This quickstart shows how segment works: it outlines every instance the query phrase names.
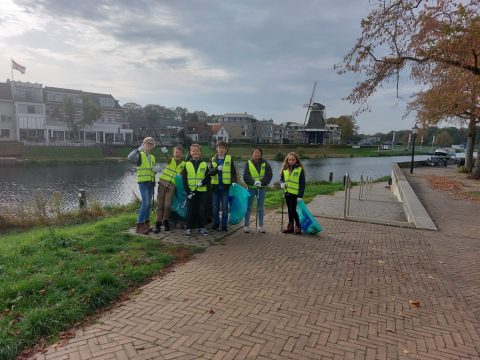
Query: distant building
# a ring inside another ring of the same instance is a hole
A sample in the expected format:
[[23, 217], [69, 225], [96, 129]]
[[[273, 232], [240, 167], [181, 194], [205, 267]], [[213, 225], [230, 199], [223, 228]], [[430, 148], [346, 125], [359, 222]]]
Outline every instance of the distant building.
[[288, 140], [288, 143], [293, 144], [302, 144], [306, 143], [305, 129], [305, 125], [299, 123], [291, 122], [287, 122], [283, 124], [284, 128], [283, 138]]
[[324, 144], [325, 133], [329, 131], [326, 129], [325, 112], [325, 106], [319, 103], [314, 103], [308, 108], [310, 109], [309, 118], [307, 123], [304, 129], [299, 131], [305, 133], [306, 141], [309, 144]]
[[327, 132], [325, 133], [324, 144], [340, 144], [341, 142], [341, 137], [342, 133], [340, 128], [339, 125], [335, 124], [328, 124], [328, 122], [325, 126]]
[[224, 141], [228, 143], [230, 142], [230, 137], [228, 132], [224, 126], [221, 124], [214, 123], [210, 124], [207, 124], [211, 127], [212, 133], [213, 142], [216, 143], [219, 141]]
[[14, 107], [10, 84], [6, 83], [0, 83], [0, 142], [8, 141], [12, 141], [16, 140], [16, 123], [14, 120]]
[[[230, 132], [230, 128], [235, 131], [231, 132], [232, 137], [232, 141], [248, 143], [254, 143], [259, 141], [256, 131], [256, 127], [258, 120], [252, 115], [246, 113], [227, 113], [219, 117], [219, 121], [222, 125], [231, 124], [239, 125], [231, 127], [227, 125], [226, 129]], [[241, 130], [237, 132], [237, 130], [239, 127]]]
[[11, 88], [14, 105], [16, 128], [16, 140], [31, 142], [46, 142], [47, 138], [46, 125], [45, 106], [43, 102], [43, 88], [41, 84], [15, 81], [9, 81]]
[[[44, 98], [46, 110], [48, 137], [48, 142], [66, 142], [113, 143], [131, 143], [133, 139], [133, 130], [129, 128], [128, 124], [124, 119], [124, 113], [117, 100], [113, 99], [113, 95], [87, 92], [78, 90], [50, 87], [44, 87]], [[91, 124], [83, 124], [84, 110], [84, 101], [89, 101], [100, 108], [101, 112], [99, 118]], [[68, 98], [74, 106], [74, 118], [79, 127], [77, 134], [74, 133], [74, 130], [66, 120], [65, 102]]]
[[212, 129], [207, 123], [199, 121], [188, 121], [186, 124], [186, 133], [193, 141], [203, 143], [210, 143], [212, 139]]
[[[78, 90], [48, 87], [43, 87], [42, 84], [14, 81], [8, 81], [7, 84], [0, 84], [0, 96], [7, 95], [5, 85], [10, 88], [13, 107], [13, 125], [8, 129], [10, 133], [14, 133], [12, 140], [21, 141], [25, 143], [56, 143], [60, 144], [77, 143], [132, 143], [132, 131], [124, 120], [124, 112], [112, 95], [86, 92]], [[83, 124], [84, 105], [83, 101], [90, 101], [101, 110], [99, 117], [91, 124]], [[72, 129], [72, 123], [67, 121], [67, 100], [70, 101], [73, 120], [77, 129]]]

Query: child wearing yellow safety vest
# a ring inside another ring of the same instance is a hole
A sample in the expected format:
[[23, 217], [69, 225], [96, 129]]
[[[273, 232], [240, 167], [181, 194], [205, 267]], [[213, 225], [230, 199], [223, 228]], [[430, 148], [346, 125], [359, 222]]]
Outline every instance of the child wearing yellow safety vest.
[[263, 226], [264, 220], [264, 210], [265, 188], [271, 181], [273, 176], [270, 164], [262, 158], [263, 154], [261, 148], [253, 148], [252, 157], [245, 165], [243, 175], [243, 179], [248, 188], [250, 196], [248, 199], [248, 205], [245, 217], [245, 225], [244, 232], [249, 233], [250, 231], [250, 215], [252, 208], [254, 199], [257, 198], [257, 212], [256, 214], [260, 232], [264, 233], [265, 231]]
[[155, 173], [153, 169], [155, 165], [155, 157], [151, 153], [155, 145], [154, 139], [150, 137], [146, 137], [139, 148], [132, 151], [127, 157], [129, 161], [137, 164], [137, 180], [139, 187], [141, 198], [141, 205], [140, 207], [137, 221], [136, 232], [142, 234], [148, 234], [151, 230], [149, 223], [149, 216], [154, 194], [155, 182]]
[[[301, 228], [298, 214], [296, 210], [297, 204], [297, 200], [302, 201], [305, 188], [305, 173], [303, 165], [295, 152], [291, 152], [286, 157], [282, 168], [280, 184], [281, 188], [283, 189], [288, 211], [289, 222], [287, 228], [282, 231], [285, 233], [290, 233], [301, 234]], [[295, 222], [295, 228], [293, 227]]]
[[153, 232], [157, 233], [161, 231], [162, 221], [164, 231], [170, 231], [169, 219], [170, 220], [171, 207], [176, 185], [176, 175], [182, 173], [186, 163], [182, 160], [183, 154], [183, 150], [180, 146], [173, 149], [173, 157], [168, 156], [166, 147], [161, 149], [165, 156], [167, 165], [159, 178], [157, 196], [157, 211], [156, 226]]
[[225, 232], [229, 229], [227, 228], [228, 214], [228, 195], [230, 186], [234, 186], [237, 180], [236, 170], [233, 159], [230, 155], [227, 155], [228, 144], [224, 141], [219, 141], [216, 146], [217, 154], [212, 158], [210, 163], [212, 178], [211, 177], [212, 191], [213, 215], [213, 225], [211, 230], [218, 230], [220, 225], [220, 218], [219, 214], [220, 210], [220, 203], [222, 206], [222, 215], [221, 230]]
[[185, 162], [185, 167], [182, 173], [182, 177], [187, 196], [186, 202], [187, 210], [187, 216], [185, 237], [191, 236], [191, 231], [197, 224], [201, 235], [208, 235], [208, 232], [205, 227], [206, 223], [206, 215], [207, 189], [206, 185], [210, 182], [210, 176], [207, 163], [201, 159], [201, 148], [199, 144], [192, 144], [190, 147], [190, 151], [191, 159]]

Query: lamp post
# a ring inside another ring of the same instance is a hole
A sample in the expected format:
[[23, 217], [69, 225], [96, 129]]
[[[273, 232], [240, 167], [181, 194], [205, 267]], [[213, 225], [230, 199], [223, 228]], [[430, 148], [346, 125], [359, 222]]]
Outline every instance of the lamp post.
[[416, 122], [413, 128], [412, 127], [413, 141], [411, 159], [410, 174], [413, 174], [414, 160], [414, 155], [415, 145], [416, 135], [418, 131], [417, 123]]

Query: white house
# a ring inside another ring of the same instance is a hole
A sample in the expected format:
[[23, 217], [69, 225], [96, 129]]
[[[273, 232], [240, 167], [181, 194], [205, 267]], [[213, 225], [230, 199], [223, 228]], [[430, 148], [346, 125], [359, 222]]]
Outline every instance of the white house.
[[225, 141], [225, 142], [229, 143], [230, 138], [229, 134], [225, 128], [222, 124], [208, 124], [211, 128], [212, 130], [212, 134], [213, 140], [216, 144], [219, 141]]
[[10, 85], [7, 83], [0, 83], [0, 142], [5, 141], [14, 141], [16, 138], [16, 128], [14, 118], [14, 113], [13, 98], [12, 98]]

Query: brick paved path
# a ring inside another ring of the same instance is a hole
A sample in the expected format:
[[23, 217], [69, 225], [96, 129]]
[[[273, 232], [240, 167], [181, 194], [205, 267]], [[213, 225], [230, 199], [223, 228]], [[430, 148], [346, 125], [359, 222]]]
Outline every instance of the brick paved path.
[[[476, 316], [477, 321], [475, 325], [478, 333], [480, 330], [480, 227], [479, 223], [480, 203], [476, 203], [456, 197], [452, 194], [433, 190], [427, 183], [425, 179], [426, 175], [446, 176], [458, 181], [455, 169], [420, 168], [415, 170], [414, 175], [409, 177], [410, 183], [428, 212], [439, 229], [439, 232], [426, 232], [425, 237], [432, 245], [432, 249], [436, 257], [443, 263], [442, 267], [445, 269]], [[477, 186], [468, 190], [480, 191], [480, 182], [472, 183]], [[469, 187], [468, 181], [462, 181]]]
[[228, 238], [225, 245], [214, 246], [187, 263], [177, 267], [175, 271], [146, 285], [130, 300], [102, 315], [95, 324], [78, 331], [66, 346], [51, 349], [36, 358], [57, 359], [188, 359], [193, 358], [228, 359], [479, 359], [476, 349], [480, 342], [476, 327], [478, 322], [444, 266], [436, 256], [436, 245], [430, 246], [434, 239], [425, 240], [426, 231], [330, 219], [321, 221], [327, 231], [321, 236], [300, 236], [278, 234], [280, 214], [270, 213], [266, 218], [268, 234], [248, 235], [238, 231]]

